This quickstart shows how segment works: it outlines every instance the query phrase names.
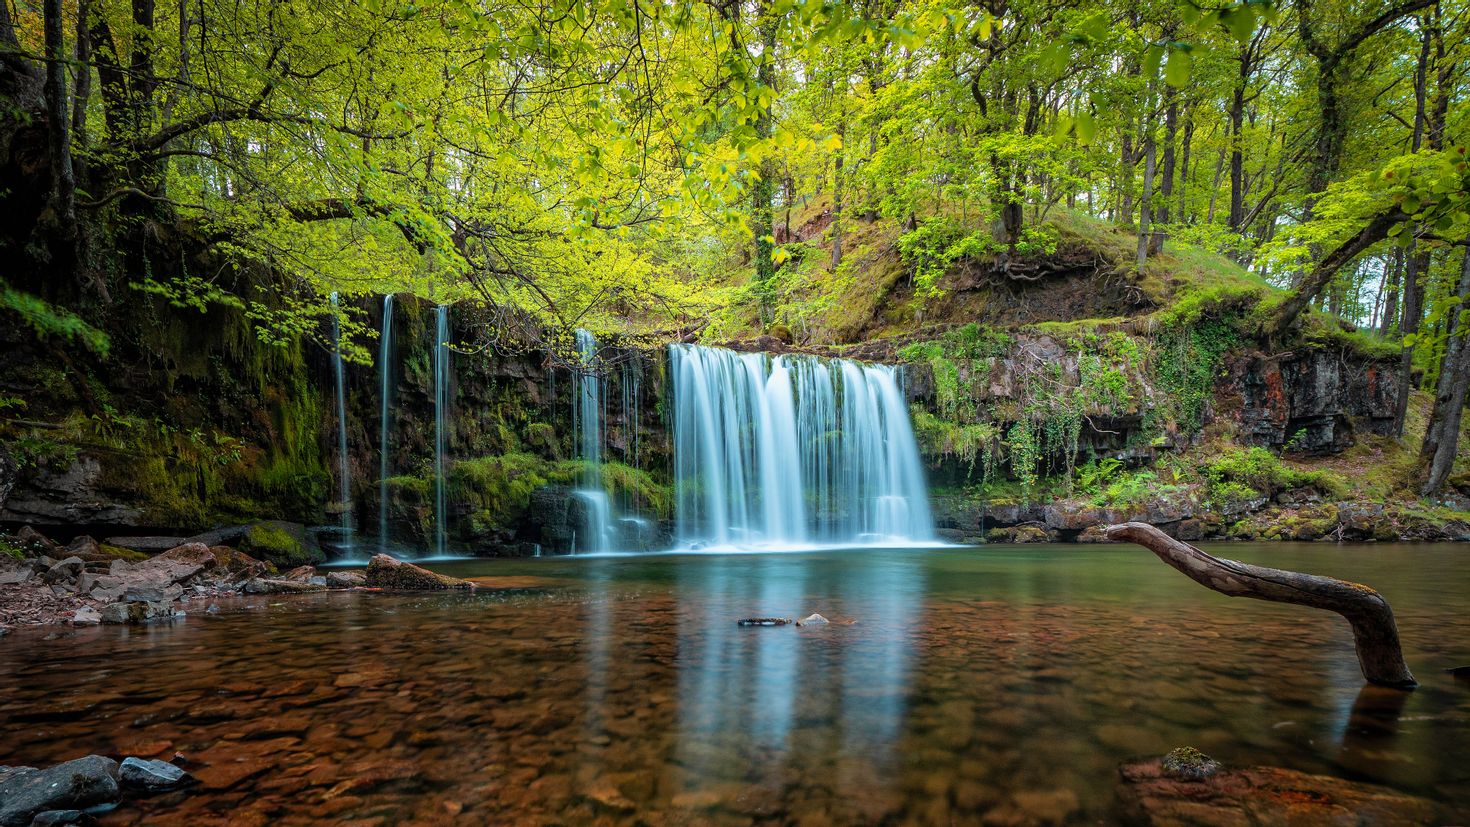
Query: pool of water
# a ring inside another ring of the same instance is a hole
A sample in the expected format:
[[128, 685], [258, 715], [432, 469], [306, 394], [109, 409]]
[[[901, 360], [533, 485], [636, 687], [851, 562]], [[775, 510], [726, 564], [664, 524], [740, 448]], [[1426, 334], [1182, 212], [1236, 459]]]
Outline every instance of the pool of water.
[[[444, 562], [433, 567], [458, 576], [487, 576], [514, 589], [431, 595], [337, 593], [194, 607], [184, 619], [136, 628], [26, 629], [0, 640], [0, 764], [44, 765], [90, 753], [184, 756], [202, 783], [189, 791], [129, 803], [103, 818], [107, 824], [507, 823], [800, 824], [1100, 823], [1112, 820], [1117, 763], [1188, 743], [1231, 765], [1266, 764], [1371, 781], [1470, 810], [1470, 685], [1440, 670], [1470, 663], [1470, 546], [1235, 545], [1211, 547], [1229, 557], [1362, 581], [1381, 589], [1396, 610], [1408, 660], [1423, 686], [1411, 694], [1364, 689], [1345, 621], [1320, 611], [1224, 597], [1205, 590], [1136, 547], [1001, 547]], [[816, 611], [838, 622], [828, 626], [741, 628], [736, 619], [757, 616], [803, 617]]]

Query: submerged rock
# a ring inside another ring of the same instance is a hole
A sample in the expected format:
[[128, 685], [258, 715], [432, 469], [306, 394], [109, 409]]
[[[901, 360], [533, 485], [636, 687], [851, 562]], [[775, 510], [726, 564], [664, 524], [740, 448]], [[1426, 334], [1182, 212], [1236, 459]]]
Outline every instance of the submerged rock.
[[41, 770], [30, 768], [13, 769], [0, 777], [0, 827], [26, 827], [36, 815], [47, 811], [79, 809], [115, 802], [120, 794], [117, 779], [118, 765], [112, 759], [97, 755], [90, 755]]
[[364, 583], [367, 587], [391, 590], [421, 590], [474, 589], [474, 584], [468, 581], [439, 574], [409, 563], [403, 562], [385, 554], [378, 554], [371, 559], [365, 573]]
[[160, 760], [129, 757], [124, 759], [119, 769], [119, 780], [125, 786], [136, 789], [150, 791], [162, 791], [178, 788], [192, 779], [185, 771], [174, 765]]
[[1290, 824], [1296, 827], [1314, 827], [1345, 824], [1434, 824], [1439, 814], [1434, 803], [1380, 786], [1274, 767], [1256, 767], [1216, 772], [1206, 778], [1186, 779], [1169, 776], [1161, 759], [1125, 763], [1119, 769], [1121, 781], [1118, 793], [1126, 822], [1147, 825], [1192, 825], [1230, 827], [1247, 824]]
[[829, 625], [830, 621], [819, 613], [814, 613], [795, 622], [797, 626]]
[[81, 810], [71, 809], [51, 810], [39, 813], [31, 820], [30, 827], [63, 827], [67, 825], [81, 824], [86, 816]]

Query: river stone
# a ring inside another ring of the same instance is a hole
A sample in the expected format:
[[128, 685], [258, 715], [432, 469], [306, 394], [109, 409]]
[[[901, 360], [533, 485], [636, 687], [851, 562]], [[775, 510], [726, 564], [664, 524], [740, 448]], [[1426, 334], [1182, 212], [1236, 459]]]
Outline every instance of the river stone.
[[91, 625], [96, 625], [100, 623], [102, 619], [100, 613], [94, 608], [90, 606], [85, 606], [74, 611], [71, 623], [76, 626]]
[[126, 757], [119, 767], [119, 780], [125, 786], [139, 790], [158, 791], [172, 789], [185, 783], [190, 778], [185, 771], [169, 763], [160, 760]]
[[363, 587], [367, 578], [364, 573], [359, 571], [330, 571], [326, 576], [326, 585], [332, 588], [342, 589]]
[[64, 810], [51, 810], [38, 813], [30, 823], [30, 827], [61, 827], [83, 823], [84, 814], [81, 810], [71, 809]]
[[409, 563], [405, 563], [385, 554], [379, 554], [371, 558], [365, 576], [365, 586], [373, 588], [414, 591], [419, 590], [474, 589], [474, 585], [468, 581], [439, 574]]
[[279, 579], [261, 578], [252, 578], [245, 583], [242, 589], [247, 594], [291, 594], [324, 591], [327, 587], [323, 584], [319, 585], [306, 582]]
[[85, 563], [80, 557], [72, 556], [53, 564], [42, 576], [42, 580], [48, 584], [58, 584], [74, 582], [83, 569]]
[[1171, 778], [1190, 780], [1200, 780], [1211, 777], [1221, 770], [1220, 764], [1193, 747], [1180, 747], [1171, 751], [1162, 759], [1161, 770]]
[[1432, 802], [1384, 787], [1276, 767], [1256, 767], [1221, 771], [1205, 779], [1189, 780], [1167, 776], [1159, 759], [1126, 763], [1119, 768], [1120, 782], [1118, 796], [1126, 823], [1145, 825], [1197, 825], [1201, 827], [1232, 827], [1247, 824], [1290, 824], [1296, 827], [1325, 827], [1346, 824], [1438, 824], [1440, 815]]
[[117, 780], [118, 765], [112, 759], [97, 755], [90, 755], [42, 770], [26, 769], [9, 772], [0, 778], [0, 827], [23, 827], [30, 824], [36, 814], [53, 810], [82, 809], [116, 801], [119, 795]]
[[104, 606], [101, 612], [102, 623], [121, 624], [140, 623], [154, 618], [175, 616], [173, 608], [165, 603], [141, 601], [127, 602], [120, 601]]
[[826, 625], [830, 623], [828, 619], [818, 613], [814, 613], [795, 622], [797, 626], [805, 626]]

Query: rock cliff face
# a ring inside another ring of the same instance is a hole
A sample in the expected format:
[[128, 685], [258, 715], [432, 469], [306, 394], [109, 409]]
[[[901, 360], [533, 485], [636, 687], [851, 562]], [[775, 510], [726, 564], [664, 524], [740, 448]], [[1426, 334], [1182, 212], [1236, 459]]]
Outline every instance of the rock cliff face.
[[1275, 357], [1256, 352], [1236, 353], [1227, 358], [1225, 372], [1216, 385], [1216, 415], [1235, 420], [1241, 438], [1251, 444], [1315, 454], [1335, 453], [1352, 445], [1354, 433], [1391, 434], [1399, 379], [1393, 364], [1318, 349]]
[[[160, 333], [131, 335], [111, 356], [59, 369], [51, 351], [16, 330], [0, 331], [17, 354], [0, 371], [0, 389], [34, 395], [24, 421], [0, 431], [0, 523], [169, 529], [158, 533], [186, 535], [216, 526], [276, 517], [309, 524], [327, 523], [337, 464], [331, 354], [304, 342], [274, 349], [250, 340], [244, 320], [221, 309], [200, 315], [152, 302], [146, 312]], [[1159, 523], [1185, 538], [1220, 536], [1234, 513], [1266, 502], [1209, 508], [1187, 495], [1158, 496], [1139, 506], [1103, 508], [1073, 501], [990, 501], [960, 492], [986, 451], [1013, 439], [1018, 421], [1062, 436], [1039, 444], [1038, 474], [1069, 468], [1084, 456], [1112, 456], [1132, 467], [1146, 467], [1162, 453], [1186, 448], [1212, 429], [1226, 424], [1237, 442], [1309, 454], [1338, 453], [1364, 434], [1387, 434], [1392, 421], [1397, 375], [1390, 365], [1344, 351], [1309, 349], [1270, 355], [1237, 343], [1210, 364], [1194, 427], [1179, 425], [1178, 387], [1163, 382], [1146, 333], [1083, 346], [1059, 336], [1025, 333], [988, 342], [941, 376], [942, 362], [910, 359], [904, 383], [915, 410], [942, 419], [961, 407], [984, 434], [979, 460], [927, 445], [937, 518], [948, 538], [1093, 540], [1098, 525], [1131, 518]], [[476, 338], [487, 322], [474, 307], [456, 307], [452, 314], [452, 349], [445, 465], [450, 545], [479, 553], [522, 554], [565, 551], [582, 516], [573, 489], [578, 480], [570, 343], [526, 349], [485, 347]], [[434, 530], [434, 307], [402, 295], [394, 303], [387, 452], [388, 498], [380, 504], [381, 376], [376, 365], [346, 366], [349, 497], [359, 535], [376, 539], [380, 508], [386, 508], [390, 535], [405, 544], [427, 544]], [[664, 351], [608, 344], [599, 354], [606, 459], [618, 467], [608, 477], [618, 497], [655, 519], [628, 523], [628, 545], [653, 549], [667, 542], [670, 466]], [[356, 310], [369, 329], [381, 329], [382, 300], [363, 301]], [[1014, 459], [996, 455], [987, 474], [1015, 477]], [[890, 344], [863, 348], [862, 356], [898, 358]]]

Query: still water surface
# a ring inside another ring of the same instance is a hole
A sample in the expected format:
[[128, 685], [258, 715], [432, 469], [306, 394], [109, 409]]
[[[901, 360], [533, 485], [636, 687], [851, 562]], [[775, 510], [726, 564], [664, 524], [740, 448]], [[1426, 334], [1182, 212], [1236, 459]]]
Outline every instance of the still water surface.
[[[440, 595], [328, 594], [196, 607], [185, 619], [133, 629], [22, 630], [0, 641], [0, 764], [43, 765], [93, 752], [187, 757], [201, 785], [185, 793], [130, 803], [103, 818], [105, 824], [505, 823], [792, 824], [1109, 823], [1118, 762], [1188, 744], [1232, 765], [1267, 764], [1378, 782], [1470, 811], [1470, 684], [1440, 670], [1470, 663], [1470, 573], [1465, 546], [1234, 545], [1211, 550], [1247, 561], [1339, 576], [1377, 586], [1393, 602], [1411, 666], [1424, 685], [1412, 694], [1364, 691], [1346, 624], [1333, 614], [1214, 595], [1133, 547], [999, 547], [435, 563], [446, 574], [490, 577], [516, 589]], [[812, 614], [856, 623], [815, 627], [739, 628], [741, 617]]]

